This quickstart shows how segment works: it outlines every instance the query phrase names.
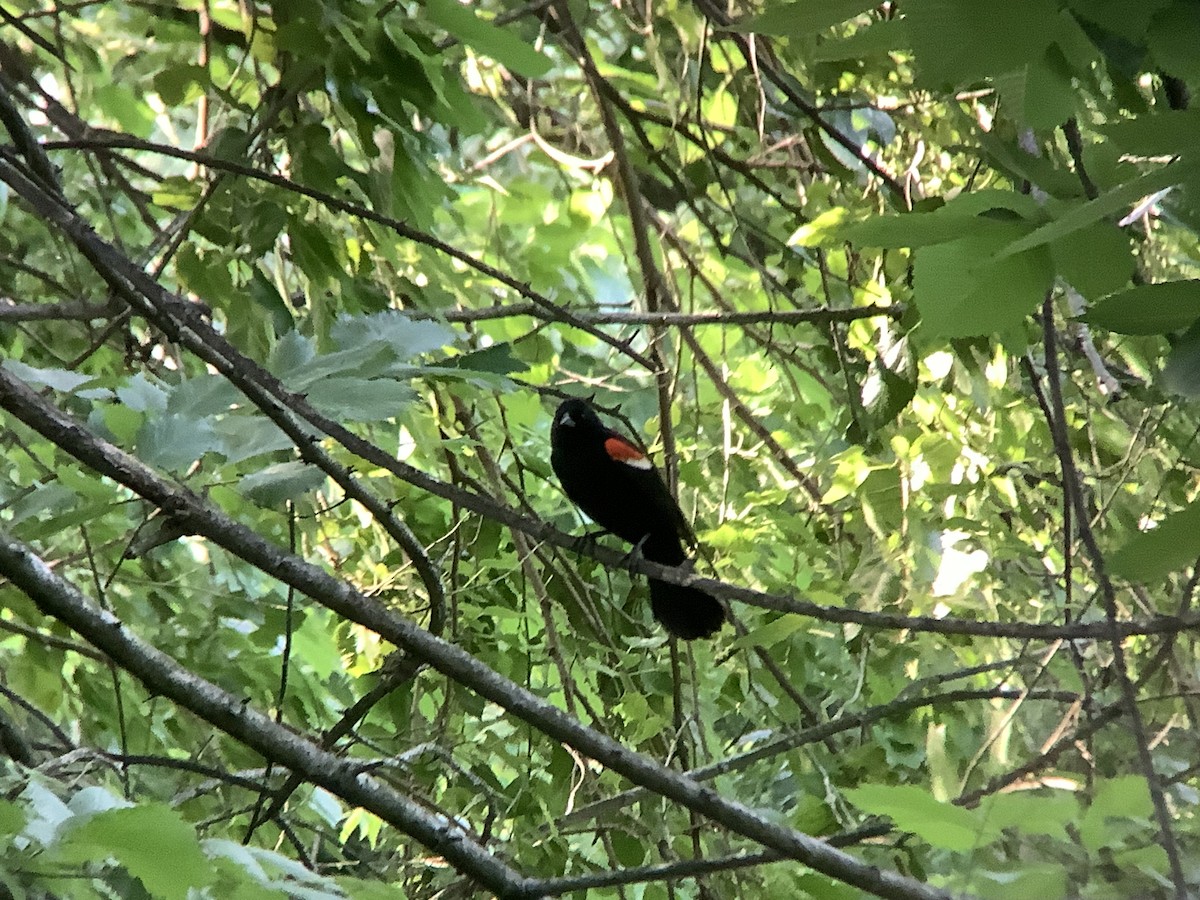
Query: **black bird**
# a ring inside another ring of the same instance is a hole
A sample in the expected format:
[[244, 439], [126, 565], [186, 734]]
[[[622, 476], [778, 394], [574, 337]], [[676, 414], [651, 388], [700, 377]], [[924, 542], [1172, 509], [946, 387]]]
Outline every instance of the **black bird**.
[[[678, 566], [687, 559], [682, 540], [690, 535], [683, 514], [654, 466], [642, 451], [622, 435], [604, 425], [586, 399], [568, 399], [559, 406], [554, 417], [551, 436], [553, 468], [568, 497], [599, 526], [635, 546], [646, 559], [668, 566]], [[726, 614], [716, 598], [694, 587], [682, 587], [651, 578], [649, 582], [652, 610], [657, 620], [672, 634], [684, 640], [710, 636], [720, 629]]]

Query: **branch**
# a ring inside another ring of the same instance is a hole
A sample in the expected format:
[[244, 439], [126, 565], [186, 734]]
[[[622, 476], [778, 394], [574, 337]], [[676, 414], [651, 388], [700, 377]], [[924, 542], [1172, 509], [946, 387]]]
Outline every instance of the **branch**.
[[[755, 763], [795, 749], [802, 746], [824, 741], [841, 732], [861, 729], [891, 717], [906, 714], [918, 708], [981, 700], [1025, 698], [1061, 702], [1074, 702], [1078, 695], [1060, 691], [1038, 691], [1026, 692], [1015, 689], [992, 688], [988, 689], [960, 689], [923, 697], [899, 697], [892, 701], [854, 714], [843, 715], [834, 720], [780, 737], [752, 750], [712, 763], [689, 770], [685, 775], [697, 781], [707, 781], [732, 772], [744, 770]], [[650, 793], [638, 787], [573, 810], [555, 823], [561, 828], [579, 824], [614, 812], [646, 797]]]
[[547, 317], [583, 330], [622, 353], [648, 370], [654, 371], [656, 367], [652, 361], [623, 342], [579, 319], [552, 300], [536, 291], [529, 285], [438, 238], [418, 230], [397, 219], [316, 189], [308, 187], [285, 177], [207, 154], [149, 142], [109, 132], [104, 138], [47, 142], [39, 146], [48, 149], [82, 149], [100, 152], [115, 149], [131, 149], [157, 153], [198, 163], [214, 170], [268, 183], [285, 190], [305, 196], [331, 209], [380, 225], [413, 242], [432, 248], [505, 285], [537, 306]]
[[90, 321], [109, 318], [122, 310], [123, 306], [116, 303], [65, 302], [58, 304], [26, 303], [17, 303], [8, 298], [0, 297], [0, 322], [48, 321], [55, 320], [69, 320]]
[[150, 692], [163, 695], [265, 757], [304, 774], [306, 778], [351, 803], [367, 809], [448, 860], [458, 870], [505, 898], [524, 896], [525, 878], [479, 845], [467, 831], [453, 821], [427, 813], [408, 798], [362, 772], [357, 764], [341, 759], [251, 708], [246, 702], [182, 667], [173, 659], [134, 635], [119, 618], [93, 604], [71, 584], [58, 577], [33, 551], [0, 530], [0, 570], [47, 615], [65, 623], [120, 667], [141, 681]]
[[[1068, 435], [1058, 362], [1056, 334], [1052, 298], [1048, 293], [1042, 307], [1042, 317], [1046, 375], [1053, 412], [1048, 423], [1061, 468], [1066, 498], [1074, 510], [1080, 537], [1089, 555], [1098, 582], [1108, 624], [1113, 627], [1119, 622], [1115, 590], [1106, 569], [1105, 560], [1091, 526], [1090, 517]], [[1114, 628], [1110, 638], [1113, 655], [1112, 665], [1138, 752], [1139, 762], [1152, 799], [1164, 850], [1168, 859], [1177, 897], [1186, 900], [1189, 892], [1161, 781], [1156, 772], [1134, 686], [1130, 678], [1121, 636]]]
[[[5, 370], [0, 369], [0, 405], [88, 466], [122, 484], [233, 555], [312, 598], [339, 615], [370, 630], [557, 741], [565, 743], [613, 771], [768, 848], [879, 897], [947, 899], [945, 892], [869, 865], [731, 800], [595, 731], [485, 665], [464, 650], [433, 635], [322, 570], [286, 552], [234, 520], [185, 487], [168, 482], [139, 461], [102, 440], [52, 406]], [[350, 771], [344, 762], [306, 742], [306, 753], [273, 754], [282, 764], [308, 773], [318, 783], [327, 785], [330, 774]], [[232, 711], [217, 703], [213, 715], [219, 714], [225, 730], [248, 743], [265, 728], [280, 729], [273, 721], [257, 715], [252, 731], [243, 727], [238, 703]], [[0, 570], [11, 570], [29, 554], [20, 547], [0, 554]], [[474, 866], [474, 858], [449, 855], [473, 846], [462, 841], [438, 850], [449, 859]], [[370, 809], [377, 799], [348, 784], [346, 797]], [[131, 639], [119, 631], [87, 636], [118, 642]], [[502, 883], [495, 870], [479, 869], [480, 875], [495, 879], [493, 889]], [[111, 631], [112, 617], [105, 617], [92, 631]], [[129, 669], [140, 678], [158, 674], [152, 669]], [[173, 684], [154, 688], [174, 698]], [[145, 650], [171, 666], [175, 665], [148, 646]], [[39, 574], [45, 568], [38, 563], [25, 563]], [[420, 823], [405, 817], [406, 824], [416, 829]], [[488, 866], [501, 865], [488, 856]], [[108, 643], [100, 648], [113, 656]], [[679, 578], [678, 570], [663, 568]]]
[[[567, 307], [559, 307], [581, 321], [594, 325], [606, 324], [672, 326], [729, 326], [759, 324], [785, 325], [794, 324], [827, 325], [831, 323], [843, 323], [877, 317], [899, 318], [906, 312], [903, 305], [884, 306], [871, 305], [854, 308], [823, 308], [808, 310], [774, 310], [702, 313], [630, 311], [626, 312], [584, 310]], [[409, 318], [423, 320], [430, 319], [451, 322], [473, 322], [511, 317], [526, 316], [552, 321], [538, 305], [527, 303], [494, 306], [476, 309], [427, 310], [405, 310], [404, 314]]]
[[[1109, 638], [1115, 633], [1121, 636], [1175, 632], [1200, 625], [1200, 614], [1183, 617], [1159, 616], [1143, 622], [1049, 624], [985, 622], [923, 616], [913, 617], [829, 606], [751, 590], [623, 554], [574, 537], [508, 507], [489, 497], [447, 484], [403, 462], [316, 410], [303, 396], [292, 393], [276, 377], [245, 356], [207, 322], [200, 307], [170, 293], [93, 230], [58, 198], [47, 194], [8, 161], [0, 157], [0, 179], [9, 183], [33, 208], [59, 227], [121, 298], [226, 377], [294, 441], [302, 457], [322, 469], [348, 492], [355, 491], [349, 469], [334, 462], [313, 437], [313, 428], [330, 436], [352, 453], [427, 492], [544, 541], [590, 556], [610, 568], [621, 568], [675, 584], [696, 586], [721, 598], [743, 602], [766, 609], [809, 616], [825, 621], [875, 628], [1038, 640]], [[0, 379], [11, 388], [29, 389], [9, 373], [0, 372]]]

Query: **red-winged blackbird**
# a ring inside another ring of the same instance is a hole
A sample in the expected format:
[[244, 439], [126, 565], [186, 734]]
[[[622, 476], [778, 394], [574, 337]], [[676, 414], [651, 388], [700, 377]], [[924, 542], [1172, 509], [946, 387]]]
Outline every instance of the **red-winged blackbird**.
[[[678, 566], [687, 558], [680, 538], [689, 534], [683, 514], [649, 459], [633, 443], [603, 424], [589, 403], [581, 399], [568, 399], [557, 408], [552, 427], [552, 466], [568, 497], [599, 526], [639, 548], [644, 558], [664, 565]], [[649, 579], [652, 609], [656, 619], [672, 634], [685, 640], [713, 635], [724, 622], [724, 610], [715, 598], [701, 590]]]

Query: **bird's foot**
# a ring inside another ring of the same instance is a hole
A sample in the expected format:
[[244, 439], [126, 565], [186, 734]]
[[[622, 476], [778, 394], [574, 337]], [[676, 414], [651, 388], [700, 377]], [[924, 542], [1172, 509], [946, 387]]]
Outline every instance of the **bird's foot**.
[[639, 562], [645, 559], [643, 552], [645, 545], [649, 538], [649, 533], [640, 539], [628, 552], [623, 559], [623, 563], [627, 564]]
[[598, 538], [606, 533], [602, 530], [597, 529], [585, 533], [575, 538], [572, 549], [576, 552], [586, 552], [593, 551], [596, 546]]

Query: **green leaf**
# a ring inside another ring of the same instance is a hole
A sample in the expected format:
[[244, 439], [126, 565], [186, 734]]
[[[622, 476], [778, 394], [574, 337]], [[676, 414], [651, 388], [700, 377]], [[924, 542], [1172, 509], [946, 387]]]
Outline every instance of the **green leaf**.
[[1153, 803], [1146, 780], [1142, 775], [1126, 775], [1099, 781], [1096, 786], [1095, 795], [1089, 810], [1104, 816], [1122, 816], [1137, 819], [1147, 819], [1154, 814]]
[[897, 786], [870, 784], [846, 791], [847, 798], [855, 805], [866, 812], [890, 817], [899, 829], [916, 834], [934, 847], [959, 852], [969, 851], [980, 843], [981, 827], [972, 811], [937, 801], [924, 789], [911, 785]]
[[1011, 872], [991, 872], [980, 870], [971, 883], [972, 891], [984, 900], [1027, 900], [1034, 897], [1050, 900], [1067, 896], [1067, 870], [1060, 864], [1045, 864], [1022, 862], [1019, 870]]
[[293, 260], [303, 273], [315, 283], [324, 286], [344, 272], [333, 244], [325, 232], [316, 224], [293, 217], [288, 225], [289, 244]]
[[313, 382], [306, 390], [307, 399], [322, 412], [341, 421], [373, 422], [386, 420], [394, 417], [415, 398], [415, 393], [411, 387], [395, 380], [382, 378], [369, 379], [335, 376], [322, 378]]
[[194, 829], [167, 806], [151, 804], [102, 812], [89, 817], [80, 824], [69, 829], [54, 850], [54, 856], [71, 863], [96, 862], [111, 857], [142, 881], [148, 891], [167, 900], [185, 900], [191, 888], [199, 888], [212, 881], [208, 861], [202, 852]]
[[1141, 582], [1153, 581], [1200, 558], [1200, 501], [1195, 501], [1187, 507], [1165, 517], [1157, 526], [1136, 534], [1109, 558], [1110, 566], [1114, 573], [1132, 581]]
[[384, 343], [393, 350], [396, 359], [403, 362], [453, 343], [458, 335], [450, 326], [434, 321], [412, 319], [399, 310], [387, 310], [367, 315], [339, 317], [332, 327], [331, 336], [336, 345], [342, 348], [354, 348], [370, 342]]
[[1150, 24], [1147, 36], [1147, 43], [1153, 57], [1164, 71], [1185, 80], [1200, 80], [1200, 55], [1195, 50], [1200, 46], [1200, 17], [1196, 16], [1194, 3], [1190, 0], [1177, 0], [1174, 4], [1158, 12]]
[[845, 60], [861, 61], [867, 58], [880, 56], [912, 45], [907, 20], [902, 18], [874, 21], [868, 27], [858, 29], [846, 38], [821, 40], [809, 55], [814, 62], [835, 62]]
[[739, 638], [735, 643], [743, 647], [752, 647], [759, 646], [767, 648], [787, 639], [806, 626], [802, 618], [795, 615], [782, 615], [750, 631], [743, 637]]
[[980, 812], [989, 825], [996, 829], [1015, 829], [1023, 834], [1047, 835], [1063, 841], [1069, 840], [1067, 826], [1078, 820], [1080, 813], [1079, 799], [1068, 790], [1028, 792], [1024, 791], [993, 795], [980, 802]]
[[322, 680], [328, 679], [335, 673], [342, 671], [342, 657], [328, 615], [318, 610], [309, 613], [294, 634], [294, 650], [298, 659], [302, 659], [305, 665], [312, 668], [314, 673]]
[[1118, 333], [1139, 335], [1162, 334], [1187, 329], [1200, 318], [1200, 280], [1186, 280], [1137, 286], [1105, 298], [1082, 317], [1089, 323]]
[[641, 839], [621, 829], [614, 829], [609, 833], [612, 841], [614, 853], [619, 864], [625, 867], [641, 866], [645, 861], [647, 848]]
[[1031, 233], [1013, 242], [1000, 253], [1001, 257], [1015, 255], [1060, 239], [1107, 217], [1129, 209], [1141, 199], [1162, 189], [1181, 182], [1197, 167], [1193, 162], [1181, 161], [1160, 168], [1113, 188], [1095, 199], [1074, 207], [1051, 222], [1038, 228]]
[[[961, 337], [991, 334], [1015, 327], [1040, 303], [1053, 280], [1053, 271], [1048, 254], [1039, 248], [1015, 257], [998, 258], [991, 256], [1004, 241], [998, 242], [993, 233], [917, 249], [914, 265], [914, 301], [921, 313], [923, 323], [933, 334], [945, 337]], [[1024, 229], [1010, 225], [1005, 232], [1010, 235]]]
[[289, 461], [272, 465], [248, 475], [239, 482], [237, 488], [240, 493], [259, 505], [268, 508], [280, 508], [285, 501], [296, 499], [324, 484], [326, 476], [320, 469], [299, 461]]
[[94, 380], [92, 376], [62, 369], [52, 368], [37, 368], [13, 359], [4, 359], [0, 364], [5, 369], [32, 387], [48, 387], [59, 391], [70, 392], [85, 384]]
[[877, 4], [868, 0], [802, 0], [795, 2], [769, 6], [763, 13], [737, 22], [729, 30], [738, 32], [780, 36], [803, 37], [830, 27], [875, 8]]
[[221, 449], [222, 443], [215, 431], [211, 422], [206, 419], [195, 419], [180, 415], [165, 414], [148, 417], [137, 434], [136, 447], [139, 457], [149, 464], [173, 471], [183, 470], [209, 451]]
[[468, 372], [473, 372], [497, 375], [508, 375], [529, 369], [529, 364], [514, 356], [512, 343], [504, 342], [482, 349], [451, 358], [436, 365]]
[[1086, 298], [1096, 298], [1111, 294], [1127, 285], [1135, 272], [1136, 264], [1129, 235], [1115, 225], [1107, 222], [1098, 222], [1050, 243], [1050, 252], [1056, 274]]
[[1171, 349], [1163, 368], [1161, 376], [1162, 384], [1167, 390], [1187, 398], [1200, 397], [1200, 321], [1190, 327], [1184, 335], [1179, 338]]
[[8, 800], [0, 799], [0, 836], [10, 837], [18, 833], [24, 828], [26, 820], [25, 813], [19, 805]]
[[138, 372], [123, 386], [118, 388], [116, 392], [118, 399], [127, 407], [138, 412], [147, 412], [160, 413], [166, 411], [167, 401], [167, 393], [160, 385], [150, 382], [143, 373]]
[[105, 428], [122, 444], [129, 444], [134, 442], [138, 433], [146, 422], [146, 415], [122, 405], [113, 405], [103, 408], [102, 421]]
[[953, 241], [972, 236], [995, 235], [1001, 238], [1011, 235], [1012, 222], [1019, 219], [1044, 220], [1044, 212], [1033, 198], [1015, 191], [983, 190], [963, 194], [937, 209], [871, 217], [857, 222], [849, 221], [845, 210], [837, 209], [826, 213], [797, 230], [789, 240], [789, 244], [821, 245], [834, 241], [849, 241], [867, 246], [885, 248], [920, 247]]
[[1097, 784], [1094, 798], [1078, 825], [1081, 842], [1088, 849], [1094, 851], [1106, 845], [1120, 843], [1125, 833], [1123, 828], [1116, 828], [1108, 822], [1109, 818], [1124, 818], [1144, 821], [1153, 817], [1153, 805], [1148, 786], [1142, 776], [1128, 775], [1102, 781]]
[[991, 233], [1007, 233], [1008, 224], [985, 219], [971, 213], [957, 213], [941, 210], [931, 213], [909, 213], [893, 216], [880, 216], [841, 228], [841, 236], [845, 239], [868, 247], [891, 248], [907, 247], [917, 248], [960, 240], [966, 235], [982, 236]]
[[499, 28], [477, 17], [474, 12], [452, 0], [426, 0], [426, 10], [431, 21], [470, 46], [523, 76], [532, 79], [540, 78], [550, 71], [552, 64], [550, 59], [516, 37], [513, 30]]
[[213, 423], [212, 427], [220, 442], [216, 448], [230, 463], [236, 463], [258, 455], [293, 448], [295, 443], [271, 421], [261, 416], [231, 415]]
[[242, 399], [242, 395], [224, 376], [215, 374], [203, 374], [182, 381], [172, 389], [167, 402], [166, 412], [199, 418], [229, 412], [230, 408]]
[[1142, 156], [1172, 156], [1194, 150], [1200, 142], [1200, 109], [1167, 110], [1105, 125], [1098, 126], [1097, 130], [1106, 135], [1116, 145], [1127, 153]]
[[155, 90], [167, 106], [176, 106], [201, 96], [209, 83], [208, 73], [205, 67], [198, 65], [176, 64], [160, 70], [153, 78], [152, 82]]
[[908, 19], [913, 49], [922, 81], [933, 87], [954, 86], [986, 76], [994, 76], [1023, 67], [1029, 60], [1040, 58], [1052, 41], [1058, 26], [1058, 4], [1052, 0], [910, 0], [903, 9]]
[[1045, 130], [1056, 128], [1075, 114], [1075, 92], [1069, 67], [1056, 47], [1050, 47], [1042, 57], [1028, 64], [1025, 71], [1025, 87], [1023, 109], [1025, 121], [1031, 128]]

